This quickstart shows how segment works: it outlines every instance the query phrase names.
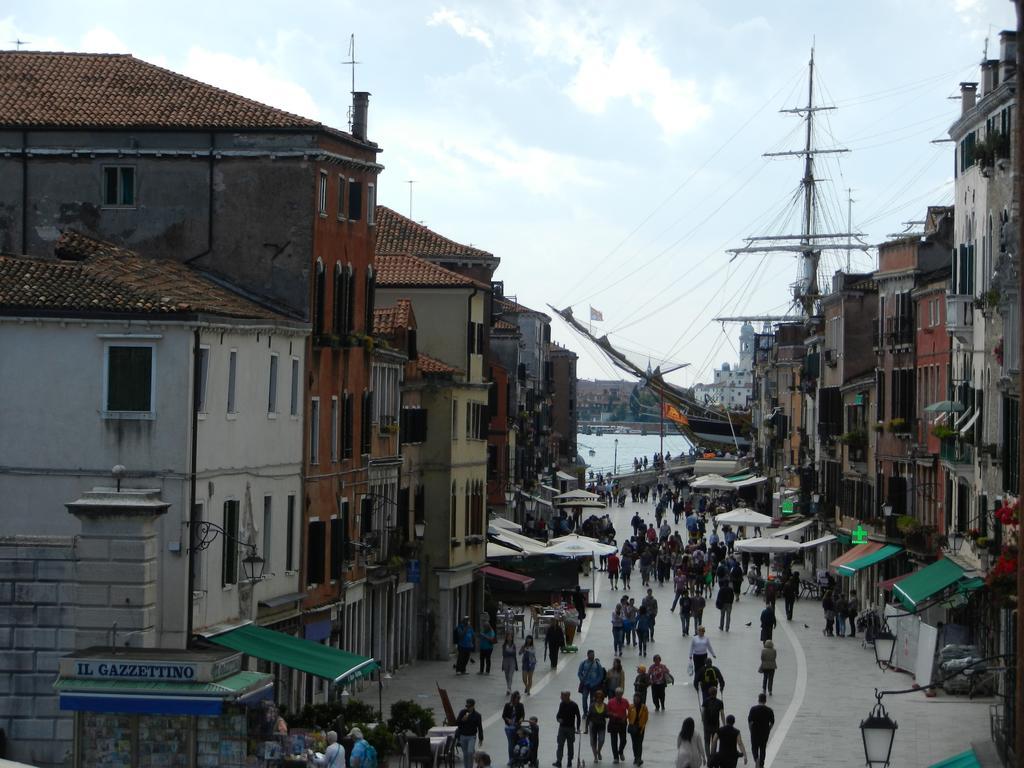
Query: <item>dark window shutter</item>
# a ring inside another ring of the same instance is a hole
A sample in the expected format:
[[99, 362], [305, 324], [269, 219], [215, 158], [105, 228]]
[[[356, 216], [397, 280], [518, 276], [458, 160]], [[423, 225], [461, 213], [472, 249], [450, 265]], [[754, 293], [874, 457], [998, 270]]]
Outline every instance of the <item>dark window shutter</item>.
[[476, 352], [475, 345], [476, 336], [475, 332], [474, 323], [470, 321], [467, 325], [467, 352], [472, 353]]
[[325, 550], [325, 522], [317, 520], [309, 522], [307, 541], [307, 573], [306, 584], [320, 584], [324, 582]]
[[343, 535], [343, 521], [339, 518], [332, 518], [330, 521], [330, 576], [331, 580], [339, 580], [342, 570], [344, 536]]
[[360, 533], [362, 539], [373, 530], [373, 500], [372, 496], [365, 496], [361, 498]]
[[409, 329], [407, 332], [407, 349], [408, 359], [411, 361], [418, 359], [417, 338], [417, 334], [416, 329]]
[[479, 354], [483, 354], [484, 350], [484, 328], [483, 324], [476, 324], [476, 352]]

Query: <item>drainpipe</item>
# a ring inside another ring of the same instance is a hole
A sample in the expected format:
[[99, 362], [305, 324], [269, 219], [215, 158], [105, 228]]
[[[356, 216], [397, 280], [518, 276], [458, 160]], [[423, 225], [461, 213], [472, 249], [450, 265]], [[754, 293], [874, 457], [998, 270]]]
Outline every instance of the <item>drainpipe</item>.
[[[478, 288], [474, 287], [472, 292], [467, 301], [467, 329], [472, 321], [472, 303], [473, 299], [479, 292]], [[466, 375], [467, 383], [470, 379], [471, 373], [471, 353], [468, 343], [467, 345], [467, 356]], [[474, 332], [474, 344], [476, 336]]]
[[21, 131], [22, 143], [21, 186], [22, 195], [21, 212], [21, 255], [27, 255], [28, 200], [27, 190], [28, 170], [27, 137], [27, 131]]
[[[1011, 209], [1017, 218], [1017, 238], [1016, 251], [1019, 279], [1017, 323], [1019, 328], [1024, 319], [1021, 310], [1024, 306], [1024, 269], [1020, 269], [1020, 261], [1024, 255], [1020, 246], [1024, 240], [1024, 220], [1021, 215], [1021, 203], [1024, 198], [1024, 175], [1022, 171], [1022, 152], [1024, 148], [1024, 127], [1018, 119], [1014, 138], [1015, 144]], [[1024, 754], [1024, 641], [1024, 613], [1018, 605], [1015, 618], [1016, 628], [1015, 689], [1013, 693], [1016, 705], [1014, 709], [1015, 727], [1015, 753], [1019, 761]], [[1024, 6], [1020, 0], [1016, 0], [1015, 5], [1017, 17], [1017, 40], [1024, 40]], [[1024, 595], [1024, 559], [1018, 554], [1017, 584], [1018, 596]], [[1024, 72], [1024, 46], [1018, 45], [1016, 55], [1016, 68], [1018, 73]], [[1019, 73], [1016, 82], [1016, 103], [1020, 105], [1023, 92]], [[1018, 342], [1021, 346], [1020, 352], [1024, 354], [1024, 333], [1018, 333]], [[1020, 375], [1020, 391], [1024, 396], [1024, 375]], [[1024, 469], [1024, 452], [1020, 452], [1018, 460]], [[1019, 426], [1020, 436], [1024, 436], [1024, 422]]]
[[197, 448], [198, 442], [197, 430], [198, 424], [199, 404], [202, 382], [200, 377], [201, 343], [200, 329], [196, 328], [193, 332], [193, 373], [189, 486], [188, 533], [188, 541], [186, 561], [187, 573], [187, 618], [186, 649], [191, 647], [193, 631], [194, 596], [195, 582], [193, 563], [194, 556], [195, 526], [197, 522], [195, 517], [196, 501]]
[[187, 259], [184, 264], [189, 265], [203, 257], [209, 254], [212, 250], [214, 231], [214, 175], [215, 153], [215, 133], [210, 131], [209, 138], [208, 175], [208, 212], [207, 235], [207, 248], [198, 254]]

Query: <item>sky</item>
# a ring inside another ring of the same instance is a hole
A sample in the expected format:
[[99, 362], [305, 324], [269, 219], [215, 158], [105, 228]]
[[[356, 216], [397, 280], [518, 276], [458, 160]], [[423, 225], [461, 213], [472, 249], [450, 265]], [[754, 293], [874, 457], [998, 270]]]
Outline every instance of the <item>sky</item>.
[[[716, 316], [787, 314], [797, 267], [792, 255], [729, 255], [747, 236], [799, 232], [791, 204], [803, 171], [799, 158], [763, 158], [762, 153], [797, 149], [803, 142], [799, 117], [778, 111], [807, 102], [807, 63], [814, 46], [816, 103], [837, 108], [817, 113], [816, 145], [850, 152], [819, 157], [819, 231], [845, 232], [848, 221], [870, 246], [918, 225], [928, 206], [952, 203], [953, 147], [943, 140], [959, 111], [958, 82], [978, 80], [983, 52], [998, 57], [1000, 31], [1017, 26], [1010, 0], [860, 0], [854, 4], [808, 0], [649, 0], [645, 3], [533, 0], [529, 3], [325, 0], [292, 6], [268, 2], [65, 2], [10, 0], [0, 7], [0, 47], [39, 50], [122, 52], [346, 130], [352, 83], [350, 37], [355, 36], [355, 87], [371, 93], [368, 136], [382, 147], [378, 201], [455, 240], [485, 249], [502, 259], [496, 277], [522, 303], [539, 310], [572, 306], [576, 317], [586, 319], [592, 306], [604, 316], [592, 325], [644, 366], [689, 364], [668, 378], [684, 385], [711, 380], [714, 367], [738, 360], [738, 325], [714, 322]], [[622, 378], [601, 355], [554, 316], [553, 339], [579, 353], [580, 378]], [[872, 270], [876, 252], [852, 255], [851, 270]], [[825, 256], [823, 273], [845, 267], [843, 254]]]

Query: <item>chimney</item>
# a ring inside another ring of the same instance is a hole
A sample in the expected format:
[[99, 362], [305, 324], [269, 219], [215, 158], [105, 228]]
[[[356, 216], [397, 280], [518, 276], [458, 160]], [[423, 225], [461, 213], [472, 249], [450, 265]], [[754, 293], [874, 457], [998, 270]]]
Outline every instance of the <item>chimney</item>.
[[982, 86], [981, 91], [983, 96], [986, 96], [994, 91], [998, 87], [1000, 80], [999, 60], [991, 59], [982, 62]]
[[973, 109], [976, 103], [977, 89], [978, 84], [975, 82], [961, 82], [960, 87], [961, 91], [962, 115]]
[[362, 140], [366, 140], [367, 134], [367, 122], [368, 104], [370, 92], [353, 92], [352, 123], [352, 135], [356, 138]]
[[1016, 31], [1004, 31], [1000, 33], [1000, 54], [1001, 70], [1000, 81], [1004, 82], [1015, 75], [1017, 50]]

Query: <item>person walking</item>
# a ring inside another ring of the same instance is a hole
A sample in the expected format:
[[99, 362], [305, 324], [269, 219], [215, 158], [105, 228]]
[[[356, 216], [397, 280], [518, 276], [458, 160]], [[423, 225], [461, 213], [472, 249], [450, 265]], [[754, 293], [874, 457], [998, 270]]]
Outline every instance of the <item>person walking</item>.
[[479, 649], [480, 661], [478, 674], [491, 674], [491, 659], [495, 641], [496, 641], [496, 632], [488, 621], [485, 620], [479, 634]]
[[724, 694], [725, 681], [720, 669], [712, 663], [707, 663], [704, 667], [701, 676], [699, 689], [701, 694], [701, 701], [707, 700], [709, 690], [713, 688], [718, 692]]
[[845, 596], [841, 592], [834, 598], [834, 604], [836, 631], [836, 635], [841, 638], [845, 637], [845, 628], [848, 611], [848, 604]]
[[709, 654], [713, 658], [717, 658], [711, 644], [710, 639], [705, 636], [705, 627], [701, 625], [697, 627], [696, 634], [691, 641], [689, 657], [693, 665], [693, 671], [694, 677], [693, 684], [695, 689], [697, 689], [703, 668], [707, 662]]
[[674, 595], [673, 602], [670, 608], [670, 612], [674, 612], [681, 598], [687, 591], [687, 587], [689, 579], [689, 573], [684, 567], [680, 567], [675, 570], [673, 578], [673, 583]]
[[634, 679], [634, 695], [640, 695], [643, 702], [646, 704], [647, 696], [647, 692], [650, 686], [650, 680], [649, 673], [645, 665], [639, 665], [637, 668], [637, 673]]
[[633, 557], [628, 552], [624, 552], [620, 559], [620, 576], [622, 584], [624, 590], [630, 590], [630, 581], [633, 568]]
[[462, 675], [466, 674], [466, 668], [471, 655], [475, 647], [475, 634], [473, 630], [468, 616], [464, 616], [462, 620], [455, 628], [455, 637], [457, 644], [457, 659], [454, 666], [457, 675]]
[[611, 742], [614, 763], [620, 763], [624, 758], [624, 750], [626, 742], [626, 734], [629, 703], [623, 696], [623, 687], [614, 690], [614, 695], [608, 700], [607, 707], [609, 716], [608, 723], [608, 732]]
[[720, 768], [736, 768], [740, 756], [742, 756], [745, 766], [748, 762], [747, 756], [741, 733], [735, 726], [735, 717], [730, 714], [725, 718], [725, 724], [718, 729], [714, 736], [712, 753], [717, 757]]
[[702, 581], [698, 591], [691, 596], [691, 612], [695, 628], [703, 623], [703, 613], [706, 606], [706, 599], [702, 593], [704, 584]]
[[575, 610], [576, 610], [580, 627], [581, 628], [586, 617], [586, 606], [587, 600], [580, 586], [577, 584], [573, 592], [572, 599]]
[[613, 642], [613, 652], [616, 657], [620, 657], [623, 650], [624, 629], [625, 619], [621, 603], [616, 605], [610, 620], [611, 621]]
[[553, 621], [548, 627], [545, 634], [545, 645], [548, 657], [550, 661], [552, 669], [556, 669], [559, 652], [565, 650], [566, 641], [565, 634], [560, 621]]
[[774, 677], [777, 667], [777, 651], [774, 647], [772, 640], [768, 639], [764, 641], [764, 646], [761, 651], [761, 658], [759, 671], [762, 675], [762, 693], [772, 694]]
[[507, 689], [506, 695], [510, 695], [512, 691], [512, 683], [514, 672], [519, 669], [518, 662], [518, 649], [514, 640], [514, 636], [511, 632], [507, 632], [502, 647], [502, 670], [505, 676]]
[[752, 757], [755, 763], [755, 768], [763, 768], [766, 756], [766, 749], [771, 731], [775, 721], [773, 710], [767, 706], [765, 693], [760, 693], [758, 697], [758, 703], [751, 708], [748, 715], [748, 724], [750, 733]]
[[702, 739], [695, 737], [695, 722], [692, 717], [686, 717], [683, 722], [677, 740], [677, 750], [675, 768], [700, 768], [705, 765], [706, 755]]
[[639, 694], [635, 694], [627, 716], [627, 732], [630, 738], [633, 757], [633, 765], [638, 766], [643, 765], [643, 744], [646, 726], [649, 718], [649, 710]]
[[653, 663], [647, 670], [651, 688], [652, 700], [657, 711], [665, 709], [665, 702], [666, 688], [672, 679], [671, 673], [668, 667], [663, 663], [661, 655], [655, 654], [653, 658]]
[[606, 693], [606, 701], [617, 688], [625, 688], [625, 672], [620, 659], [617, 658], [613, 660], [612, 666], [607, 669], [603, 687]]
[[579, 706], [571, 698], [570, 691], [562, 691], [560, 695], [560, 701], [556, 716], [556, 721], [558, 725], [556, 740], [556, 760], [552, 765], [556, 768], [561, 768], [563, 756], [567, 745], [567, 768], [573, 768], [575, 737], [580, 731], [581, 715]]
[[794, 572], [787, 580], [782, 589], [786, 617], [788, 621], [792, 621], [795, 602], [799, 592], [800, 585], [798, 575]]
[[653, 620], [645, 606], [641, 606], [637, 617], [636, 628], [638, 655], [644, 658], [647, 654], [647, 648], [650, 634], [652, 630]]
[[623, 617], [623, 628], [624, 644], [635, 645], [636, 640], [635, 633], [638, 610], [633, 599], [626, 599], [624, 596], [624, 601], [622, 613]]
[[597, 690], [595, 693], [587, 714], [587, 725], [590, 735], [590, 743], [594, 762], [601, 761], [602, 751], [606, 736], [609, 714], [603, 691]]
[[649, 631], [650, 642], [654, 642], [654, 635], [656, 620], [658, 613], [658, 600], [654, 597], [652, 589], [648, 589], [646, 597], [641, 601], [641, 609], [646, 609], [650, 624]]
[[474, 754], [478, 740], [482, 747], [484, 738], [481, 714], [475, 710], [475, 699], [469, 698], [465, 702], [465, 706], [456, 717], [456, 735], [463, 754], [464, 768], [473, 768]]
[[618, 581], [620, 569], [620, 561], [618, 553], [614, 552], [606, 558], [606, 567], [610, 583], [611, 589], [615, 591], [618, 587]]
[[531, 691], [536, 663], [536, 649], [534, 643], [533, 635], [527, 635], [523, 646], [520, 650], [520, 654], [522, 661], [522, 677], [524, 685], [524, 689], [527, 696], [531, 695]]
[[588, 650], [586, 658], [579, 666], [577, 670], [577, 675], [579, 682], [578, 691], [581, 696], [582, 712], [589, 712], [589, 701], [594, 692], [598, 690], [603, 683], [605, 676], [605, 671], [596, 657], [594, 650]]
[[518, 691], [514, 691], [509, 702], [505, 703], [502, 713], [502, 719], [504, 723], [504, 729], [508, 744], [508, 750], [509, 762], [512, 763], [513, 753], [518, 737], [518, 730], [525, 718], [525, 708], [521, 701], [520, 695]]
[[761, 626], [760, 640], [763, 642], [772, 640], [773, 632], [777, 624], [774, 608], [771, 604], [767, 604], [760, 614], [760, 628]]
[[859, 602], [856, 594], [856, 590], [851, 590], [849, 598], [847, 601], [847, 613], [849, 629], [849, 636], [853, 639], [856, 635], [856, 622], [859, 611]]
[[825, 618], [825, 627], [822, 634], [828, 637], [832, 637], [835, 618], [835, 604], [832, 592], [831, 590], [826, 590], [822, 599], [822, 607]]
[[721, 725], [725, 724], [724, 704], [717, 696], [717, 689], [713, 687], [708, 690], [708, 695], [701, 705], [701, 717], [703, 729], [704, 752], [710, 757], [711, 753], [711, 739]]
[[731, 615], [735, 594], [733, 589], [728, 580], [724, 580], [720, 584], [718, 593], [716, 599], [716, 607], [720, 612], [720, 624], [719, 629], [728, 632], [731, 625]]
[[689, 636], [690, 622], [693, 600], [689, 595], [685, 586], [681, 595], [677, 594], [682, 636]]

